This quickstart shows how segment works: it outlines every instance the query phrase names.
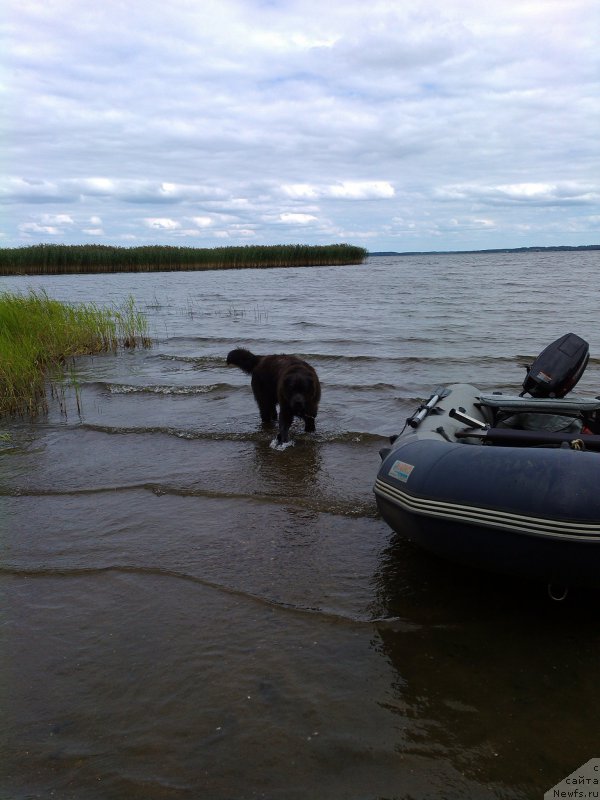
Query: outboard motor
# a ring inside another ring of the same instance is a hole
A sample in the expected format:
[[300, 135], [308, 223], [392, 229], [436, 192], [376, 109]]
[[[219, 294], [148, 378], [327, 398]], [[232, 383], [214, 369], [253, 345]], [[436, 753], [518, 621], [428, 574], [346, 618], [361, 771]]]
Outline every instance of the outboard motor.
[[589, 344], [574, 333], [568, 333], [547, 346], [527, 369], [527, 375], [523, 383], [523, 394], [527, 393], [536, 398], [562, 398], [575, 386], [581, 377], [587, 365], [589, 358]]

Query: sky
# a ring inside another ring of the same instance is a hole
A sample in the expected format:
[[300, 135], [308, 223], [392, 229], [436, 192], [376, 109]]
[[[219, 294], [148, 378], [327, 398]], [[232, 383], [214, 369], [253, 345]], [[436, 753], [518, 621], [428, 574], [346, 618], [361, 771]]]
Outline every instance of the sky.
[[39, 243], [137, 245], [159, 244], [202, 247], [299, 243], [316, 245], [345, 242], [376, 251], [415, 251], [600, 244], [600, 2], [591, 0], [171, 0], [4, 0], [0, 18], [0, 247], [20, 247]]

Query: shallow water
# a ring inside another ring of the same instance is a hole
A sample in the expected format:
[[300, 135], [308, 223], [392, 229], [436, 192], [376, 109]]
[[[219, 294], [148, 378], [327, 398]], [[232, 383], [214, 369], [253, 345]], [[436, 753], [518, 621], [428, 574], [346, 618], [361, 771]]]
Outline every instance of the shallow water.
[[[1, 279], [0, 289], [43, 288], [57, 300], [120, 303], [131, 294], [148, 317], [155, 345], [150, 349], [78, 360], [81, 413], [71, 392], [37, 423], [16, 420], [2, 427], [9, 437], [0, 441], [1, 537], [0, 798], [105, 799], [209, 798], [213, 800], [347, 798], [537, 798], [598, 751], [598, 596], [573, 592], [562, 605], [547, 600], [545, 588], [485, 575], [436, 560], [395, 536], [377, 515], [372, 490], [382, 445], [435, 385], [464, 380], [484, 388], [520, 389], [524, 364], [556, 337], [572, 330], [590, 341], [592, 360], [578, 388], [597, 395], [600, 384], [600, 338], [593, 285], [600, 263], [598, 252], [372, 258], [362, 267]], [[282, 451], [270, 447], [275, 432], [262, 429], [245, 374], [225, 365], [226, 353], [238, 345], [260, 352], [295, 352], [311, 360], [324, 384], [316, 435], [292, 428], [294, 445]]]

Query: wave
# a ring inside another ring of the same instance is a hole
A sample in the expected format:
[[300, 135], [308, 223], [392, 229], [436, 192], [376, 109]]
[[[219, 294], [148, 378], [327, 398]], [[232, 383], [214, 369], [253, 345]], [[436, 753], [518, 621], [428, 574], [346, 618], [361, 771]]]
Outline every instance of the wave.
[[399, 390], [401, 388], [397, 384], [393, 384], [382, 382], [371, 384], [359, 384], [337, 383], [333, 383], [321, 381], [322, 387], [328, 390], [336, 390], [345, 392], [360, 393], [364, 393], [395, 390]]
[[225, 336], [210, 336], [188, 335], [170, 335], [161, 341], [170, 344], [227, 344], [238, 340], [231, 337]]
[[[380, 373], [399, 374], [418, 367], [433, 374], [447, 375], [449, 368], [454, 376], [463, 368], [465, 376], [485, 369], [494, 371], [500, 379], [494, 382], [494, 388], [501, 389], [504, 384], [513, 391], [522, 378], [522, 372], [514, 369], [532, 363], [536, 356], [520, 355], [484, 355], [478, 354], [462, 357], [443, 355], [404, 355], [352, 353], [295, 352], [298, 356], [312, 363], [318, 370], [320, 366], [325, 369], [346, 365], [351, 368], [354, 364], [362, 370], [372, 368]], [[158, 360], [191, 365], [195, 370], [206, 371], [227, 367], [225, 354], [191, 355], [172, 353], [158, 353], [148, 356]], [[369, 388], [387, 390], [398, 385], [379, 381], [371, 385], [365, 384], [346, 384], [348, 390], [365, 391]], [[588, 369], [595, 371], [600, 365], [600, 358], [590, 357]], [[501, 379], [503, 374], [514, 374], [514, 380], [506, 381]], [[451, 380], [441, 381], [437, 380], [435, 384], [457, 382], [457, 377]], [[196, 386], [196, 393], [200, 394], [208, 390]], [[181, 391], [182, 394], [195, 392], [192, 386], [190, 391]], [[227, 390], [227, 384], [223, 384], [222, 388]], [[176, 394], [167, 390], [166, 394]], [[157, 388], [156, 393], [162, 392]]]
[[328, 496], [319, 496], [314, 494], [309, 497], [285, 495], [255, 494], [250, 495], [238, 492], [227, 492], [203, 489], [195, 487], [174, 487], [155, 484], [151, 486], [147, 485], [143, 488], [149, 488], [156, 496], [169, 495], [184, 497], [202, 497], [214, 499], [240, 500], [299, 508], [318, 513], [339, 516], [357, 518], [374, 518], [378, 517], [377, 507], [371, 495], [366, 498], [332, 498]]
[[338, 353], [334, 354], [322, 353], [297, 354], [309, 360], [329, 362], [334, 361], [385, 363], [396, 365], [419, 365], [434, 366], [438, 365], [446, 367], [450, 366], [463, 365], [471, 367], [477, 365], [515, 364], [515, 360], [523, 359], [526, 357], [496, 356], [475, 354], [470, 356], [460, 357], [445, 355], [396, 355], [352, 354]]
[[296, 603], [290, 603], [241, 588], [230, 586], [208, 578], [161, 566], [122, 564], [84, 565], [76, 564], [59, 566], [54, 568], [49, 566], [34, 567], [15, 564], [1, 564], [0, 574], [20, 578], [76, 578], [111, 573], [149, 577], [167, 578], [190, 582], [222, 593], [285, 612], [300, 615], [308, 615], [338, 624], [342, 623], [359, 626], [394, 625], [394, 630], [405, 630], [409, 632], [415, 630], [415, 624], [398, 616], [384, 616], [354, 615], [343, 610], [324, 606], [307, 606]]
[[[313, 352], [294, 352], [298, 356], [313, 363], [338, 363], [342, 362], [357, 363], [389, 364], [397, 366], [424, 365], [431, 366], [466, 365], [464, 366], [507, 364], [512, 365], [516, 362], [529, 360], [527, 356], [504, 356], [474, 355], [462, 358], [446, 355], [378, 355], [371, 353], [335, 353]], [[200, 355], [196, 356], [173, 353], [157, 353], [146, 357], [150, 359], [154, 359], [193, 364], [200, 367], [226, 366], [226, 354]], [[349, 344], [345, 341], [339, 343]]]
[[[190, 440], [243, 442], [258, 442], [271, 441], [274, 433], [260, 430], [242, 432], [236, 431], [185, 430], [168, 426], [112, 426], [85, 422], [78, 423], [78, 427], [92, 431], [114, 435], [121, 435], [136, 434], [143, 435], [162, 434]], [[348, 444], [377, 444], [388, 439], [384, 436], [368, 432], [352, 431], [322, 431], [311, 434], [310, 443], [317, 445], [321, 443]], [[305, 440], [301, 434], [302, 441], [310, 441]]]
[[299, 496], [262, 494], [253, 493], [249, 495], [242, 492], [213, 490], [194, 487], [181, 487], [157, 483], [138, 483], [109, 485], [100, 487], [69, 489], [33, 489], [21, 487], [0, 488], [0, 497], [68, 497], [124, 494], [137, 491], [146, 491], [158, 496], [193, 497], [221, 500], [235, 500], [246, 501], [256, 504], [283, 505], [321, 514], [354, 518], [378, 518], [378, 513], [376, 505], [371, 495], [364, 498], [332, 498], [328, 496], [312, 495], [308, 497]]
[[[83, 384], [86, 388], [93, 389], [113, 395], [147, 395], [191, 397], [200, 395], [246, 393], [250, 390], [249, 383], [233, 384], [223, 382], [201, 385], [149, 384], [127, 384], [96, 381]], [[406, 404], [419, 403], [428, 397], [439, 384], [432, 381], [423, 391], [422, 395], [405, 394], [405, 387], [398, 383], [391, 383], [382, 381], [373, 383], [330, 382], [321, 380], [324, 393], [342, 393], [350, 399], [357, 394], [367, 398], [370, 394], [375, 398], [385, 393], [392, 393], [395, 400]], [[495, 381], [492, 390], [516, 392], [516, 384]], [[482, 391], [490, 390], [487, 386], [479, 385]], [[447, 385], [457, 381], [445, 381], [440, 385]], [[0, 451], [8, 448], [0, 443]]]
[[107, 391], [111, 394], [116, 395], [145, 394], [183, 396], [189, 396], [207, 394], [214, 392], [229, 392], [238, 390], [246, 387], [240, 387], [225, 383], [217, 383], [213, 384], [192, 386], [164, 385], [159, 384], [151, 385], [116, 384], [105, 382], [98, 382], [94, 384], [87, 384], [88, 386], [93, 385], [100, 387], [102, 391]]
[[311, 328], [317, 328], [330, 327], [335, 323], [330, 323], [329, 326], [320, 321], [318, 322], [314, 322], [306, 320], [300, 320], [289, 323], [289, 327], [306, 329]]
[[157, 359], [155, 360], [182, 362], [183, 363], [192, 363], [198, 366], [226, 366], [226, 355], [189, 356], [180, 354], [158, 353], [147, 356], [148, 360]]

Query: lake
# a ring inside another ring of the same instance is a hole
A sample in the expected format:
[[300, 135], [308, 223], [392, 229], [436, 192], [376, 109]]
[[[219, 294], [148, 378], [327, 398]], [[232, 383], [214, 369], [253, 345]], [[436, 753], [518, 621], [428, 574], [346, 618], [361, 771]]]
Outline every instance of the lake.
[[[43, 419], [3, 421], [0, 442], [1, 555], [0, 668], [0, 797], [4, 800], [54, 797], [60, 800], [252, 800], [434, 800], [536, 798], [590, 758], [600, 756], [597, 594], [572, 591], [562, 604], [549, 600], [545, 588], [444, 563], [396, 537], [377, 514], [372, 488], [380, 461], [378, 451], [438, 384], [466, 381], [487, 390], [519, 391], [527, 364], [550, 342], [571, 330], [589, 341], [592, 357], [577, 391], [600, 394], [600, 334], [596, 285], [600, 251], [372, 257], [362, 266], [321, 268], [1, 278], [0, 290], [42, 289], [60, 301], [120, 304], [131, 295], [148, 318], [153, 347], [79, 359], [74, 366], [79, 390], [54, 399]], [[240, 345], [259, 353], [294, 352], [312, 362], [324, 387], [315, 435], [292, 427], [293, 447], [273, 449], [274, 432], [262, 428], [246, 374], [225, 365], [226, 352]]]

